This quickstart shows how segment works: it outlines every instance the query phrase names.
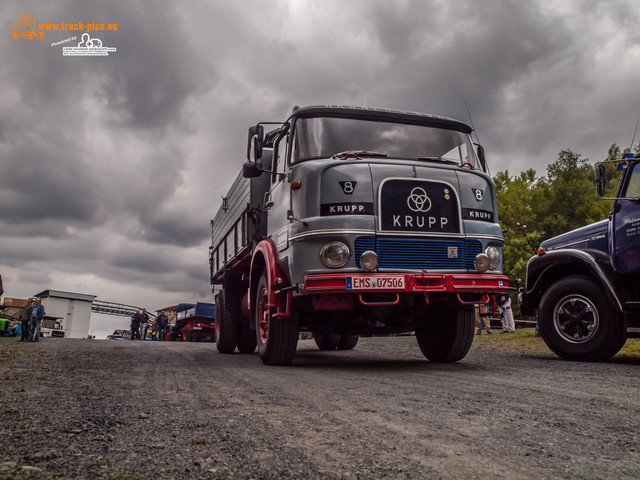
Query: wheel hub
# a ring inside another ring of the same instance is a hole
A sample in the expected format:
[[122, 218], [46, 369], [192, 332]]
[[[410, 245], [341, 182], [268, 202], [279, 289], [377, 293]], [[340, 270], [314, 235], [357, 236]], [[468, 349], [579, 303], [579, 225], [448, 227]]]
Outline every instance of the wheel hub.
[[559, 335], [571, 343], [584, 343], [590, 340], [595, 334], [599, 325], [599, 318], [597, 309], [589, 299], [583, 296], [574, 294], [563, 298], [557, 303], [553, 316], [554, 326]]

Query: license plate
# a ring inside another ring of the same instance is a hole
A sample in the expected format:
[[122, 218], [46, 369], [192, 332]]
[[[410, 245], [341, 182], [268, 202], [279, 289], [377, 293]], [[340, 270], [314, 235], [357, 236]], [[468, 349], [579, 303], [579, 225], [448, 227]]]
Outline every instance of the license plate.
[[346, 288], [352, 290], [401, 290], [405, 288], [405, 276], [352, 276], [350, 277], [346, 277]]
[[196, 326], [191, 329], [192, 330], [202, 330], [202, 327]]

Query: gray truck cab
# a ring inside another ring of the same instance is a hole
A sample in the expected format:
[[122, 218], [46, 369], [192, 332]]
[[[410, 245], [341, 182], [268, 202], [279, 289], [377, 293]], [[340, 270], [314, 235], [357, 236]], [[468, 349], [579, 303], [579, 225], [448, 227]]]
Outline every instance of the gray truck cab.
[[502, 231], [498, 224], [495, 188], [481, 147], [472, 144], [470, 126], [452, 119], [433, 115], [355, 107], [319, 106], [295, 109], [290, 117], [265, 134], [265, 123], [249, 129], [248, 161], [243, 168], [244, 177], [265, 182], [261, 204], [253, 207], [267, 218], [264, 238], [254, 240], [247, 286], [247, 309], [253, 318], [248, 327], [256, 330], [262, 358], [268, 349], [271, 322], [287, 323], [286, 332], [312, 331], [320, 348], [353, 343], [353, 336], [362, 335], [415, 332], [422, 352], [432, 361], [455, 361], [465, 356], [473, 338], [474, 304], [487, 302], [490, 295], [508, 291], [508, 279], [502, 275]]

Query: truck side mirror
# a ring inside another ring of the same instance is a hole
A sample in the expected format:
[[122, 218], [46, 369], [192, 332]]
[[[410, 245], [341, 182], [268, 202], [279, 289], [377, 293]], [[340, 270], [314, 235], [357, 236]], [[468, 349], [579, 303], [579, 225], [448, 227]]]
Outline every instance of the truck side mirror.
[[250, 127], [248, 133], [247, 158], [249, 162], [253, 164], [262, 157], [264, 140], [264, 127], [261, 125], [257, 125], [254, 127]]
[[597, 196], [602, 197], [605, 195], [606, 181], [605, 169], [604, 165], [600, 164], [597, 168], [597, 172], [595, 180]]
[[259, 177], [262, 173], [262, 171], [255, 162], [248, 161], [243, 164], [243, 178], [254, 178]]
[[484, 172], [488, 172], [486, 159], [485, 152], [484, 148], [481, 145], [477, 144], [476, 145], [478, 158]]

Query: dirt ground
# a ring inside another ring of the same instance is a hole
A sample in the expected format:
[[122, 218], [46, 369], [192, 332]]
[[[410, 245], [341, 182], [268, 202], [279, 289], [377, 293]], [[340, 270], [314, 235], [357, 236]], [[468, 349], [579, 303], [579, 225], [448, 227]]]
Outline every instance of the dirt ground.
[[362, 338], [353, 351], [320, 352], [312, 340], [301, 340], [293, 365], [286, 367], [264, 367], [257, 355], [220, 355], [212, 343], [137, 342], [105, 340], [44, 339], [36, 344], [17, 343], [15, 339], [0, 339], [0, 478], [82, 478], [137, 479], [147, 478], [330, 479], [502, 478], [506, 479], [589, 478], [640, 478], [640, 355], [626, 355], [602, 364], [564, 362], [538, 344], [533, 350], [511, 349], [498, 339], [478, 339], [465, 359], [455, 364], [431, 364], [422, 357], [414, 337]]

